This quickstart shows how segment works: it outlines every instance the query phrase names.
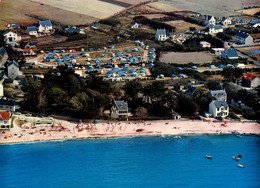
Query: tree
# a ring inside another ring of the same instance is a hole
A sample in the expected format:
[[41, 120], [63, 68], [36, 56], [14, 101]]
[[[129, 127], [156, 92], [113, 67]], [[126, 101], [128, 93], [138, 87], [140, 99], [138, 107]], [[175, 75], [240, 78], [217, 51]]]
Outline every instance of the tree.
[[231, 81], [233, 81], [239, 78], [243, 75], [243, 70], [239, 68], [229, 68], [225, 67], [222, 72], [222, 74], [226, 80]]
[[221, 82], [216, 80], [208, 80], [205, 84], [206, 87], [210, 90], [221, 90], [222, 89]]
[[178, 105], [177, 112], [184, 116], [191, 116], [196, 114], [197, 113], [199, 108], [195, 102], [185, 95], [181, 94], [180, 93], [178, 100]]
[[126, 93], [127, 97], [134, 98], [134, 100], [137, 96], [140, 91], [141, 93], [142, 88], [142, 84], [140, 82], [134, 81], [130, 81], [126, 83], [123, 89], [125, 90], [125, 95]]
[[138, 117], [143, 118], [147, 118], [148, 116], [148, 110], [146, 108], [142, 107], [138, 107], [135, 111], [135, 115]]
[[174, 73], [175, 73], [175, 69], [172, 65], [165, 63], [161, 62], [157, 62], [155, 65], [155, 66], [152, 70], [152, 74], [155, 78], [158, 75], [163, 74], [165, 76], [169, 76]]

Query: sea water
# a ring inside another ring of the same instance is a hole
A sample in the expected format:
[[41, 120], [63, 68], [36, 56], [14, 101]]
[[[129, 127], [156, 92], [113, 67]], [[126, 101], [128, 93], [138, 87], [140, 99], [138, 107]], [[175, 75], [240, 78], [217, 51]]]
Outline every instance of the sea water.
[[[60, 187], [64, 188], [69, 187], [120, 187], [124, 188], [131, 187], [146, 187], [150, 188], [157, 187], [217, 187], [260, 187], [260, 137], [252, 135], [240, 138], [235, 135], [195, 135], [191, 136], [183, 136], [177, 139], [172, 136], [135, 137], [131, 138], [97, 139], [73, 140], [51, 142], [45, 142], [5, 145], [0, 145], [0, 188], [7, 188], [12, 187], [33, 188], [42, 187], [46, 188], [51, 187]], [[231, 158], [240, 154], [242, 157], [239, 162], [245, 168], [239, 168], [236, 161]], [[205, 158], [205, 154], [213, 156], [212, 160]]]

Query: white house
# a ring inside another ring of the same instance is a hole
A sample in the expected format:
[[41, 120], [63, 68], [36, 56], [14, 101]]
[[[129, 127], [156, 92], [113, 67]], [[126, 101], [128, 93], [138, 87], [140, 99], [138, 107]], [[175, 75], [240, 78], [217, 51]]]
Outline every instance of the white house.
[[10, 124], [10, 119], [11, 115], [10, 112], [4, 111], [6, 112], [0, 112], [0, 128], [3, 129], [10, 129], [11, 123]]
[[216, 100], [212, 101], [209, 105], [209, 111], [212, 115], [214, 117], [219, 117], [223, 118], [227, 116], [228, 116], [229, 112], [229, 108], [228, 104], [224, 101], [219, 101]]
[[200, 41], [200, 46], [203, 48], [210, 48], [211, 47], [211, 43], [210, 43], [206, 41]]
[[37, 29], [37, 27], [36, 27], [32, 26], [34, 27], [27, 27], [25, 32], [30, 35], [35, 36], [39, 35], [38, 34]]
[[204, 23], [206, 25], [210, 24], [211, 25], [215, 25], [216, 23], [216, 18], [215, 20], [214, 16], [206, 16], [206, 20], [205, 18]]
[[231, 24], [232, 23], [230, 19], [225, 17], [222, 17], [221, 22], [223, 26], [226, 26]]
[[7, 64], [7, 72], [8, 76], [14, 80], [18, 77], [19, 74], [20, 76], [19, 66], [17, 62], [13, 61], [12, 61], [8, 63]]
[[21, 36], [19, 36], [15, 33], [11, 31], [5, 31], [3, 34], [3, 35], [5, 39], [4, 39], [6, 42], [8, 44], [16, 42], [19, 42], [21, 40]]
[[235, 43], [237, 44], [246, 45], [250, 45], [254, 44], [253, 39], [250, 35], [244, 32], [238, 32], [235, 37]]
[[215, 25], [209, 24], [211, 25], [207, 25], [206, 28], [208, 28], [209, 32], [209, 34], [216, 34], [222, 32], [223, 32], [223, 27], [220, 25]]
[[136, 28], [139, 28], [139, 24], [137, 23], [135, 23], [131, 25], [132, 30], [133, 29]]
[[165, 41], [167, 39], [166, 30], [164, 29], [157, 29], [157, 30], [156, 34], [155, 39], [159, 41]]
[[39, 25], [38, 32], [46, 33], [50, 32], [53, 28], [52, 24], [50, 20], [46, 20], [48, 21], [39, 21]]
[[211, 90], [208, 95], [209, 96], [215, 97], [217, 99], [215, 100], [223, 101], [227, 101], [227, 94], [225, 90]]
[[126, 117], [128, 116], [128, 107], [127, 102], [115, 100], [113, 98], [113, 104], [110, 110], [111, 117], [117, 118]]

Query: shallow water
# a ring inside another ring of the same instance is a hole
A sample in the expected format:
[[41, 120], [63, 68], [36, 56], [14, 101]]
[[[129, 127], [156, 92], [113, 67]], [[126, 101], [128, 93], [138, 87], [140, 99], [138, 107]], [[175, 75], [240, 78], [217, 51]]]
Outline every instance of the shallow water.
[[[196, 135], [194, 136], [183, 136], [179, 139], [175, 139], [173, 136], [159, 137], [143, 137], [102, 139], [71, 140], [60, 142], [47, 142], [7, 145], [0, 145], [0, 172], [1, 182], [0, 187], [4, 188], [9, 187], [122, 187], [203, 187], [207, 186], [214, 187], [260, 187], [260, 136], [244, 136], [240, 139], [234, 135]], [[232, 160], [232, 156], [237, 156], [240, 153], [243, 157], [238, 161], [246, 167], [242, 168], [237, 167], [237, 161]], [[206, 159], [205, 154], [213, 156], [213, 159]]]

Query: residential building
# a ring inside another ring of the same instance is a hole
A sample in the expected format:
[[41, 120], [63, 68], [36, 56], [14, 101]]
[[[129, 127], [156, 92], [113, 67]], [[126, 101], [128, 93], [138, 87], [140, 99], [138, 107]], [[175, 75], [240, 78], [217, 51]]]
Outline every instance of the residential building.
[[23, 55], [35, 55], [35, 52], [31, 49], [23, 49]]
[[212, 115], [214, 117], [218, 117], [223, 118], [227, 116], [228, 116], [229, 112], [229, 108], [228, 104], [224, 101], [221, 101], [216, 100], [212, 101], [209, 105], [209, 111]]
[[113, 99], [113, 103], [111, 109], [110, 108], [110, 113], [112, 118], [118, 118], [127, 117], [128, 115], [128, 106], [127, 102], [125, 102], [121, 100], [117, 100]]
[[38, 31], [38, 28], [34, 26], [30, 27], [27, 27], [25, 32], [30, 35], [35, 36], [39, 35], [38, 34], [37, 29]]
[[220, 25], [215, 25], [209, 24], [211, 25], [207, 25], [206, 27], [209, 31], [209, 34], [216, 34], [222, 32], [223, 32], [223, 27]]
[[211, 51], [212, 52], [216, 55], [218, 56], [222, 54], [223, 51], [224, 53], [225, 49], [223, 48], [212, 48]]
[[260, 84], [260, 78], [255, 76], [256, 75], [254, 75], [250, 73], [246, 73], [242, 78], [242, 86], [253, 88], [258, 87]]
[[0, 111], [6, 111], [15, 112], [18, 108], [19, 110], [19, 103], [12, 100], [0, 99]]
[[211, 43], [210, 43], [206, 41], [200, 41], [200, 46], [203, 48], [210, 48], [211, 47]]
[[0, 67], [4, 67], [4, 65], [6, 62], [8, 58], [8, 55], [4, 47], [1, 47], [0, 50]]
[[250, 45], [254, 44], [253, 39], [250, 35], [244, 32], [238, 32], [235, 37], [235, 43], [237, 44], [246, 45]]
[[230, 19], [225, 17], [222, 17], [221, 22], [223, 26], [226, 26], [231, 24], [232, 23]]
[[223, 52], [222, 53], [221, 55], [223, 59], [238, 59], [238, 55], [236, 49], [234, 49], [230, 48], [232, 49], [227, 49]]
[[137, 23], [135, 23], [131, 25], [132, 30], [133, 29], [136, 28], [139, 28], [139, 24]]
[[222, 101], [227, 101], [227, 94], [225, 90], [211, 90], [208, 95], [210, 97], [214, 97], [217, 99], [215, 100]]
[[194, 99], [195, 94], [197, 90], [197, 88], [195, 87], [188, 87], [186, 91], [185, 92], [185, 93], [189, 98]]
[[11, 31], [5, 31], [3, 34], [3, 35], [5, 39], [4, 39], [7, 44], [18, 42], [21, 40], [21, 36], [19, 36], [15, 33]]
[[6, 111], [2, 111], [4, 112], [0, 112], [0, 129], [9, 129], [11, 128], [11, 124], [10, 119], [11, 115], [10, 112]]
[[39, 21], [39, 23], [38, 32], [45, 33], [46, 33], [50, 32], [53, 28], [52, 24], [50, 20], [46, 20], [48, 21]]
[[0, 73], [0, 97], [1, 99], [4, 95], [4, 88], [3, 84], [5, 79], [6, 78], [4, 73]]
[[216, 18], [215, 20], [214, 16], [206, 16], [206, 19], [204, 20], [204, 24], [207, 25], [209, 24], [214, 25], [216, 24]]
[[19, 68], [19, 67], [18, 63], [14, 61], [11, 61], [6, 64], [7, 68], [7, 73], [8, 77], [9, 77], [14, 80], [17, 78], [20, 73]]
[[70, 35], [74, 33], [81, 34], [85, 34], [85, 32], [80, 30], [73, 27], [71, 27], [67, 29], [66, 32], [67, 35]]
[[257, 20], [252, 20], [249, 24], [249, 26], [256, 28], [256, 27], [260, 27], [260, 19], [255, 19]]
[[165, 41], [167, 39], [166, 30], [164, 29], [157, 29], [157, 30], [156, 34], [155, 39], [159, 41]]

